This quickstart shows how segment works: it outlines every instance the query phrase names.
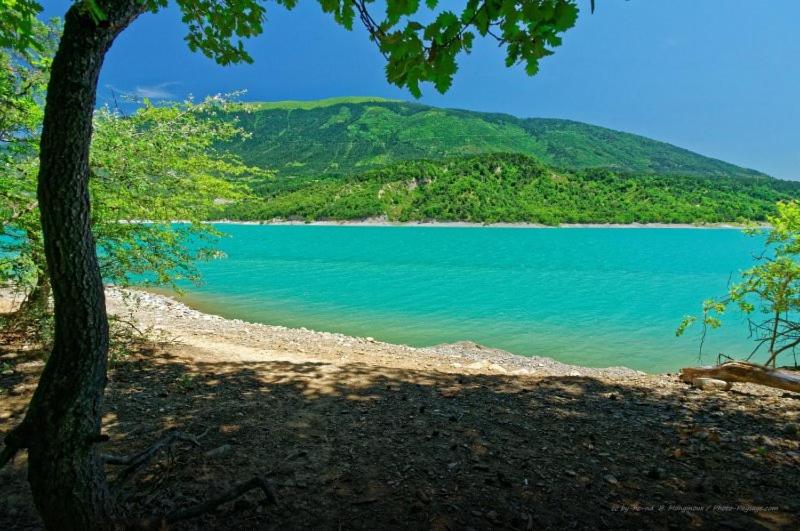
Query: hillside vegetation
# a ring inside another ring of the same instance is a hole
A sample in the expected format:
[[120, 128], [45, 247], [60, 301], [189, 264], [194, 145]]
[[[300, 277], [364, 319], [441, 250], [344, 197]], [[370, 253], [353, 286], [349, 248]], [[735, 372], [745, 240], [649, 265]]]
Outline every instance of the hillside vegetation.
[[502, 153], [453, 158], [436, 161], [407, 161], [348, 177], [335, 176], [286, 178], [262, 181], [252, 186], [257, 199], [229, 206], [224, 215], [229, 218], [245, 220], [293, 219], [314, 220], [344, 220], [383, 216], [396, 221], [429, 220], [485, 222], [580, 223], [621, 223], [644, 222], [688, 223], [763, 220], [775, 211], [775, 202], [800, 197], [800, 183], [759, 177], [712, 177], [692, 175], [649, 175], [621, 173], [606, 169], [592, 169], [570, 172], [557, 170], [528, 156]]
[[497, 152], [526, 154], [557, 168], [573, 170], [592, 168], [606, 168], [632, 173], [737, 177], [757, 177], [763, 174], [640, 136], [567, 120], [531, 118], [523, 119], [508, 115], [439, 108], [399, 101], [353, 97], [311, 101], [293, 101], [243, 104], [227, 117], [236, 120], [252, 136], [223, 146], [241, 157], [245, 163], [275, 170], [279, 176], [290, 177], [330, 174], [350, 175], [401, 161], [420, 159], [432, 160], [455, 156]]

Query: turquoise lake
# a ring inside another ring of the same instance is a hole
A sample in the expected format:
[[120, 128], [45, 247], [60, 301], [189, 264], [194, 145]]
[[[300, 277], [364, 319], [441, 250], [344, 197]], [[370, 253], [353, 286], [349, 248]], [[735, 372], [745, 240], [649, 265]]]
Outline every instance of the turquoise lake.
[[[594, 367], [622, 365], [650, 372], [668, 372], [698, 361], [699, 325], [677, 339], [674, 331], [685, 314], [697, 314], [704, 299], [724, 294], [730, 277], [753, 263], [753, 257], [762, 247], [764, 239], [725, 229], [635, 229], [589, 228], [548, 229], [427, 227], [218, 225], [229, 236], [220, 242], [227, 258], [200, 264], [205, 284], [189, 288], [184, 300], [196, 307], [230, 318], [341, 333], [418, 346], [466, 340], [524, 355], [548, 356], [565, 362]], [[731, 315], [723, 328], [711, 334], [704, 349], [703, 363], [714, 363], [719, 352], [740, 356], [752, 348], [741, 316]]]

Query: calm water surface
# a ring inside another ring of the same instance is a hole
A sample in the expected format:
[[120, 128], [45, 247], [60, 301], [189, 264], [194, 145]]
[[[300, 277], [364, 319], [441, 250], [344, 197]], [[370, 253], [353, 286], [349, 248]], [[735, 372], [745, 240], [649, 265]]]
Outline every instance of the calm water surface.
[[[662, 229], [556, 229], [219, 225], [229, 236], [220, 243], [228, 258], [201, 264], [205, 285], [190, 288], [185, 298], [195, 306], [230, 318], [343, 333], [418, 346], [468, 340], [520, 354], [548, 356], [566, 362], [593, 367], [623, 365], [651, 372], [670, 371], [698, 361], [698, 327], [679, 339], [673, 333], [684, 315], [697, 312], [703, 299], [724, 293], [729, 276], [751, 265], [763, 241], [734, 230]], [[733, 316], [706, 344], [703, 362], [713, 362], [718, 352], [741, 355], [750, 345], [740, 316]]]

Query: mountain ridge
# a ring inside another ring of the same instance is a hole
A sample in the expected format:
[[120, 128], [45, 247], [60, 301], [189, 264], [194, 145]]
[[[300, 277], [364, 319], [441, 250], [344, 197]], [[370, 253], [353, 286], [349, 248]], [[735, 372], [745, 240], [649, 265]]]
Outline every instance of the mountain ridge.
[[521, 118], [511, 114], [436, 107], [419, 103], [365, 96], [320, 99], [241, 103], [226, 117], [236, 119], [241, 127], [251, 134], [250, 138], [229, 144], [225, 148], [240, 156], [247, 163], [274, 169], [279, 176], [291, 177], [330, 174], [348, 175], [407, 160], [440, 159], [463, 155], [504, 152], [532, 156], [551, 166], [567, 170], [605, 168], [632, 173], [769, 178], [768, 174], [749, 168], [745, 168], [680, 147], [644, 136], [568, 119], [552, 118]]

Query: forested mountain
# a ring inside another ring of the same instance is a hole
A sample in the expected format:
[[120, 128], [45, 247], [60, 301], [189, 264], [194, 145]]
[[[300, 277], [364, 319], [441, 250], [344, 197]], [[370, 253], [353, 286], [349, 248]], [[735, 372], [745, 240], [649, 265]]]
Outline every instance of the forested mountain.
[[425, 220], [488, 222], [531, 222], [547, 224], [588, 222], [603, 223], [657, 222], [686, 223], [761, 220], [775, 211], [775, 202], [800, 197], [800, 182], [783, 181], [770, 178], [626, 173], [601, 168], [571, 171], [558, 170], [526, 155], [501, 153], [458, 157], [433, 161], [405, 161], [353, 176], [330, 175], [318, 177], [279, 178], [253, 183], [253, 190], [258, 199], [230, 205], [223, 216], [235, 219], [268, 220], [273, 218], [314, 220], [327, 219], [343, 220], [383, 216], [396, 221]]
[[573, 121], [535, 118], [523, 119], [508, 115], [436, 108], [413, 103], [372, 98], [341, 98], [324, 100], [242, 104], [227, 115], [251, 135], [223, 146], [251, 165], [274, 169], [276, 178], [250, 182], [255, 199], [228, 206], [223, 215], [236, 219], [354, 219], [381, 216], [398, 221], [420, 220], [559, 223], [590, 222], [606, 223], [655, 222], [691, 223], [761, 220], [774, 211], [776, 201], [800, 197], [800, 183], [775, 180], [763, 174], [651, 139]]
[[630, 173], [716, 177], [757, 177], [763, 174], [644, 137], [568, 120], [532, 118], [524, 119], [508, 115], [438, 108], [413, 103], [372, 98], [337, 98], [317, 101], [295, 101], [243, 104], [233, 115], [252, 136], [224, 147], [243, 157], [246, 163], [276, 170], [281, 177], [316, 176], [324, 174], [352, 175], [400, 161], [442, 158], [493, 152], [518, 153], [532, 156], [546, 164], [563, 169], [607, 168]]

